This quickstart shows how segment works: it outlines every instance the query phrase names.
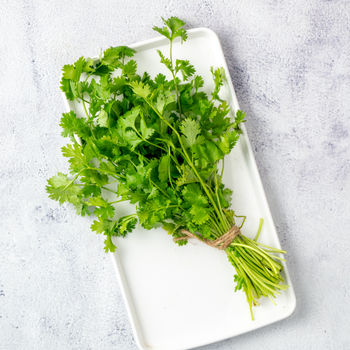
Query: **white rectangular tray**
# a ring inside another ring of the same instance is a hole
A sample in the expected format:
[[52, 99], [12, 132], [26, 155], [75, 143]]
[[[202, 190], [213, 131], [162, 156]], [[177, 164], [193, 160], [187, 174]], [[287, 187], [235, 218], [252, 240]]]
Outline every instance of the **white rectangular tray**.
[[[233, 278], [235, 271], [223, 252], [192, 240], [186, 246], [178, 247], [162, 228], [148, 231], [139, 227], [124, 239], [118, 238], [116, 242], [118, 249], [112, 255], [137, 345], [141, 350], [182, 350], [189, 349], [225, 339], [262, 327], [287, 317], [294, 311], [296, 303], [295, 296], [286, 265], [283, 273], [290, 288], [276, 299], [276, 306], [268, 299], [262, 299], [260, 306], [254, 308], [255, 321], [251, 320], [248, 305], [243, 292], [234, 292], [235, 284]], [[260, 240], [264, 243], [280, 249], [280, 244], [259, 175], [246, 131], [245, 127], [238, 144], [225, 160], [224, 183], [234, 191], [232, 207], [238, 215], [246, 215], [247, 219], [242, 231], [245, 235], [253, 237], [257, 230], [260, 218], [265, 218]], [[173, 52], [175, 58], [189, 59], [206, 83], [204, 90], [213, 88], [210, 66], [225, 68], [227, 77], [227, 82], [220, 95], [230, 103], [232, 110], [236, 111], [239, 107], [220, 43], [215, 33], [205, 28], [188, 30], [189, 38], [183, 45], [176, 41]], [[169, 75], [159, 62], [157, 48], [168, 54], [169, 49], [167, 39], [156, 38], [131, 45], [137, 51], [138, 73], [146, 71], [153, 76], [159, 72]], [[117, 211], [122, 214], [127, 213], [132, 207], [126, 205]], [[71, 109], [75, 105], [69, 104]]]

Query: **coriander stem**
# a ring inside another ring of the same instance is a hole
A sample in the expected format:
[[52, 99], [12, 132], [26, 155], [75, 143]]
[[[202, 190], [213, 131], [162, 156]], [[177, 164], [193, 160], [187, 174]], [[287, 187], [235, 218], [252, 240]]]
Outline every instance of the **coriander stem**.
[[118, 193], [117, 192], [110, 189], [104, 186], [101, 187], [101, 188], [108, 191], [118, 195]]
[[115, 176], [120, 176], [118, 177], [123, 178], [125, 177], [119, 174], [117, 175], [113, 172], [109, 171], [105, 169], [96, 168], [92, 167], [87, 167], [86, 169], [94, 170], [99, 172], [103, 172], [111, 176], [117, 180], [120, 180]]
[[256, 235], [254, 239], [254, 241], [257, 241], [260, 235], [262, 228], [263, 222], [263, 218], [260, 218], [260, 220], [258, 230]]
[[176, 80], [176, 76], [174, 72], [173, 63], [172, 51], [173, 47], [173, 39], [171, 39], [170, 42], [170, 54], [171, 70], [170, 70], [173, 77], [174, 84], [177, 98], [177, 102], [179, 110], [180, 116], [182, 113], [181, 105], [180, 98], [180, 97]]
[[246, 248], [249, 249], [253, 250], [258, 254], [265, 258], [265, 259], [269, 264], [277, 275], [278, 272], [275, 267], [271, 262], [271, 258], [264, 252], [260, 249], [260, 250], [248, 245], [240, 243], [236, 243], [234, 242], [230, 244], [232, 245], [230, 246], [241, 246]]
[[75, 177], [63, 188], [63, 192], [65, 190], [73, 184], [74, 182], [83, 171], [87, 169], [85, 168], [81, 170], [75, 175]]
[[222, 182], [222, 180], [224, 172], [224, 157], [222, 160], [222, 168], [220, 178], [220, 182]]
[[109, 204], [113, 204], [118, 203], [125, 201], [128, 201], [125, 199], [121, 199], [116, 201], [110, 202], [109, 203]]

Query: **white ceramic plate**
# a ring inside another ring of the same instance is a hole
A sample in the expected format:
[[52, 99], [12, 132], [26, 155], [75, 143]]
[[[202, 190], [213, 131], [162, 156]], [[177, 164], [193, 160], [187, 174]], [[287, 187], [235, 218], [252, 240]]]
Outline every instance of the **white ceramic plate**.
[[[287, 317], [294, 311], [296, 303], [295, 296], [286, 265], [283, 273], [290, 288], [276, 299], [276, 306], [268, 299], [262, 299], [259, 307], [254, 308], [255, 321], [251, 320], [248, 305], [243, 292], [234, 292], [235, 284], [233, 278], [235, 271], [228, 261], [225, 253], [192, 240], [186, 246], [180, 247], [173, 243], [172, 239], [162, 229], [146, 230], [139, 227], [125, 238], [116, 240], [117, 252], [112, 255], [137, 345], [141, 350], [185, 350], [229, 338], [267, 325]], [[238, 214], [246, 215], [247, 219], [242, 231], [245, 235], [253, 237], [257, 230], [260, 218], [264, 218], [264, 226], [259, 240], [264, 243], [280, 249], [280, 244], [259, 175], [246, 131], [243, 126], [243, 133], [238, 144], [226, 159], [225, 164], [224, 183], [234, 191], [232, 207]], [[239, 107], [220, 43], [215, 33], [205, 28], [188, 30], [189, 38], [182, 46], [178, 40], [174, 45], [174, 57], [190, 60], [206, 83], [204, 90], [213, 88], [210, 66], [225, 68], [227, 77], [227, 82], [220, 95], [228, 101], [235, 112]], [[156, 48], [168, 53], [169, 49], [167, 39], [156, 38], [129, 46], [137, 50], [136, 58], [139, 72], [148, 71], [153, 77], [159, 72], [169, 75], [160, 63]], [[127, 205], [118, 209], [119, 213], [127, 213], [132, 208]], [[79, 108], [69, 102], [69, 108]]]

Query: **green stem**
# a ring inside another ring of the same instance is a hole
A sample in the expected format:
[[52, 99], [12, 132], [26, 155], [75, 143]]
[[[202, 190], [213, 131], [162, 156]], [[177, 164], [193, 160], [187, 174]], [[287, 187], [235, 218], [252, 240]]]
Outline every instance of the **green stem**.
[[109, 204], [113, 204], [118, 203], [125, 201], [127, 201], [127, 199], [121, 199], [116, 201], [110, 202], [109, 203]]
[[274, 272], [277, 274], [278, 272], [276, 269], [276, 267], [274, 265], [271, 261], [272, 259], [264, 252], [260, 249], [260, 250], [246, 244], [232, 242], [231, 245], [232, 246], [237, 246], [246, 247], [244, 248], [250, 249], [254, 251], [258, 254], [265, 258], [265, 259], [270, 265]]
[[165, 153], [166, 151], [166, 149], [145, 139], [144, 138], [139, 131], [135, 128], [133, 128], [133, 129], [140, 138], [145, 142], [151, 145], [164, 151]]
[[172, 50], [173, 46], [173, 39], [171, 39], [170, 42], [170, 56], [171, 68], [170, 70], [173, 78], [175, 89], [176, 94], [177, 98], [177, 102], [179, 110], [180, 116], [182, 113], [181, 105], [180, 98], [180, 97], [176, 80], [176, 75], [174, 71], [173, 64]]
[[149, 210], [148, 212], [152, 212], [161, 210], [175, 207], [179, 207], [179, 205], [169, 205], [169, 206], [157, 208], [153, 210]]
[[222, 219], [226, 224], [226, 231], [230, 229], [230, 227], [227, 219], [223, 212], [221, 205], [220, 199], [218, 193], [218, 184], [217, 173], [215, 170], [215, 192], [217, 201], [219, 208], [220, 214], [222, 218]]
[[79, 176], [82, 172], [86, 170], [86, 168], [85, 168], [81, 170], [75, 175], [75, 177], [63, 188], [63, 192], [65, 190], [73, 184], [74, 182]]
[[118, 195], [118, 193], [117, 192], [110, 189], [104, 186], [101, 187], [101, 188], [108, 191]]
[[88, 167], [84, 170], [90, 169], [88, 170], [93, 170], [104, 173], [109, 175], [117, 180], [119, 180], [118, 177], [121, 178], [125, 178], [125, 177], [119, 174], [117, 175], [116, 173], [109, 171], [105, 169], [96, 168], [92, 167]]
[[262, 228], [263, 222], [263, 218], [260, 218], [260, 221], [257, 233], [254, 239], [254, 241], [257, 241], [260, 235]]

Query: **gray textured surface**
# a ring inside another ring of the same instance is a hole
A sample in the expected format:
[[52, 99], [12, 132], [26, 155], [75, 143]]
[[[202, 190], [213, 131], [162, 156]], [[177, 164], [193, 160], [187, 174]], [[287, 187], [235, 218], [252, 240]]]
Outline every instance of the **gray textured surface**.
[[147, 1], [3, 1], [0, 8], [0, 63], [2, 74], [0, 82], [0, 233], [0, 349], [108, 349], [131, 350], [136, 349], [111, 262], [102, 249], [102, 239], [89, 232], [89, 219], [76, 217], [72, 209], [49, 200], [44, 191], [45, 179], [67, 166], [59, 153], [64, 141], [60, 136], [58, 121], [64, 108], [58, 85], [61, 66], [82, 55], [94, 55], [99, 49], [152, 37], [151, 25], [159, 23], [159, 16], [177, 15], [183, 18], [192, 26], [207, 26], [216, 31], [222, 41], [240, 104], [247, 114], [247, 126], [263, 181], [283, 246], [289, 251], [289, 267], [295, 286], [298, 304], [296, 312], [288, 319], [255, 332], [203, 348], [207, 350], [250, 349], [350, 349], [349, 326], [350, 173], [350, 39], [350, 2], [346, 1]]

